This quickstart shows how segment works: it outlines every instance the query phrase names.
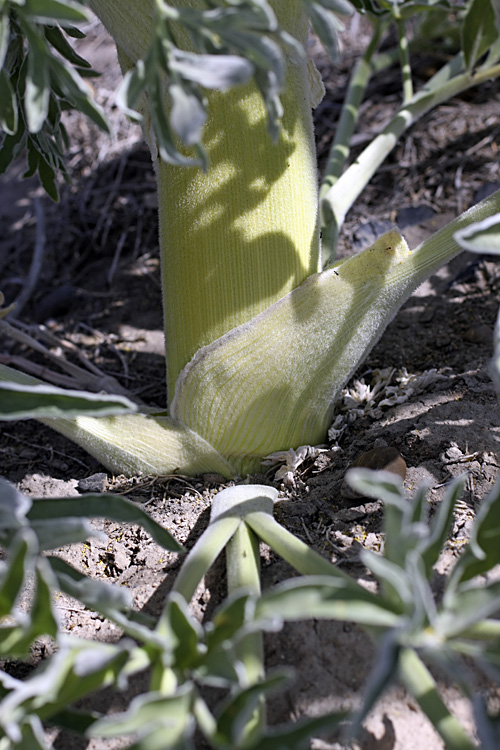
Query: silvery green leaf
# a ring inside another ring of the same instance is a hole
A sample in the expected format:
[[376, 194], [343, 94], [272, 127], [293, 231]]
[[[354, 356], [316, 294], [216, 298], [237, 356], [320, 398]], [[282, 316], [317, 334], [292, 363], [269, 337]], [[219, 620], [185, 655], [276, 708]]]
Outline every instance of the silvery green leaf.
[[105, 114], [101, 107], [94, 102], [91, 96], [91, 90], [71, 64], [52, 56], [50, 59], [50, 65], [51, 71], [55, 77], [57, 83], [72, 106], [80, 111], [88, 117], [103, 131], [109, 133], [110, 127]]
[[416, 550], [411, 550], [407, 557], [405, 568], [412, 587], [414, 604], [413, 611], [411, 615], [412, 628], [422, 628], [435, 621], [437, 612], [435, 599], [429, 582], [427, 578], [427, 572], [422, 558]]
[[259, 737], [254, 745], [248, 746], [248, 750], [302, 750], [310, 746], [310, 739], [333, 731], [341, 722], [347, 718], [346, 713], [338, 712], [331, 712], [326, 715], [309, 718], [303, 718], [287, 725], [270, 728], [263, 737]]
[[103, 606], [108, 613], [113, 609], [124, 610], [131, 609], [132, 599], [128, 590], [97, 579], [92, 579], [80, 573], [59, 557], [48, 556], [48, 560], [60, 586], [65, 593], [77, 599], [90, 608], [102, 612]]
[[178, 84], [173, 84], [169, 87], [169, 91], [172, 101], [172, 106], [170, 114], [170, 123], [172, 128], [187, 146], [191, 146], [201, 141], [203, 127], [206, 120], [206, 113], [205, 108], [199, 97], [194, 91], [190, 91]]
[[58, 632], [58, 622], [54, 612], [52, 602], [55, 580], [50, 567], [46, 559], [40, 556], [36, 562], [36, 574], [35, 595], [30, 610], [30, 618], [31, 622], [25, 637], [25, 643], [21, 645], [21, 651], [27, 652], [35, 639], [44, 635], [48, 635], [55, 638]]
[[497, 750], [500, 746], [500, 718], [489, 714], [484, 696], [476, 692], [473, 697], [473, 701], [474, 717], [478, 735], [481, 745], [482, 750]]
[[399, 615], [380, 597], [366, 590], [355, 581], [348, 579], [344, 580], [324, 575], [325, 576], [303, 576], [286, 581], [263, 593], [256, 603], [256, 619], [259, 624], [279, 618], [283, 621], [291, 621], [302, 620], [306, 617], [321, 619], [327, 618], [354, 621], [360, 624], [384, 627], [391, 627], [397, 624]]
[[157, 633], [165, 638], [165, 651], [170, 651], [172, 662], [168, 665], [178, 669], [184, 670], [194, 668], [199, 661], [199, 643], [203, 637], [203, 628], [190, 612], [187, 604], [183, 597], [176, 592], [172, 592], [169, 596], [166, 606], [158, 624]]
[[[353, 14], [354, 10], [353, 5], [347, 0], [316, 0], [316, 4], [320, 5], [324, 8], [336, 13], [340, 15], [349, 16]], [[306, 6], [310, 4], [310, 0], [303, 0], [303, 2]]]
[[32, 521], [31, 526], [37, 537], [41, 549], [48, 550], [74, 543], [83, 542], [92, 537], [99, 539], [104, 543], [107, 539], [106, 535], [93, 528], [88, 520], [79, 518], [69, 517], [63, 517], [56, 519], [52, 519]]
[[28, 15], [37, 23], [50, 23], [56, 21], [61, 25], [72, 24], [89, 20], [89, 15], [82, 3], [71, 0], [25, 0], [23, 10]]
[[68, 42], [61, 30], [56, 26], [46, 26], [44, 30], [45, 36], [51, 45], [65, 58], [70, 62], [77, 67], [86, 68], [90, 69], [91, 67], [90, 63], [76, 53], [72, 46]]
[[172, 696], [165, 696], [157, 692], [151, 692], [138, 696], [132, 700], [127, 711], [104, 718], [96, 722], [89, 731], [90, 736], [105, 738], [138, 733], [140, 737], [147, 737], [151, 733], [161, 730], [162, 740], [161, 745], [153, 744], [153, 748], [161, 747], [165, 749], [183, 747], [178, 744], [186, 732], [190, 732], [193, 727], [192, 708], [194, 697], [193, 686], [188, 682], [180, 686]]
[[0, 14], [0, 70], [3, 68], [5, 61], [9, 44], [10, 34], [10, 29], [9, 14], [5, 11]]
[[110, 520], [137, 524], [146, 530], [157, 543], [166, 549], [179, 552], [183, 550], [182, 546], [172, 537], [170, 533], [156, 522], [137, 505], [118, 495], [95, 494], [89, 494], [78, 497], [58, 498], [43, 498], [35, 500], [28, 514], [29, 521], [33, 523], [39, 520], [51, 521], [56, 524], [57, 519], [84, 518], [106, 518]]
[[22, 385], [15, 383], [5, 382], [0, 384], [0, 420], [16, 420], [20, 419], [68, 417], [84, 414], [91, 416], [106, 416], [137, 411], [137, 406], [125, 397], [110, 395], [103, 395], [79, 391], [68, 390], [48, 385]]
[[484, 574], [500, 562], [500, 546], [498, 542], [500, 535], [500, 480], [497, 481], [487, 496], [483, 499], [473, 524], [469, 543], [458, 560], [452, 572], [448, 588], [451, 594], [459, 583], [469, 580], [478, 575]]
[[396, 629], [392, 629], [386, 632], [378, 649], [375, 665], [372, 669], [364, 688], [364, 693], [361, 707], [356, 713], [353, 719], [353, 734], [358, 732], [362, 722], [375, 704], [383, 695], [385, 691], [398, 676], [398, 670], [399, 656], [401, 648], [399, 641], [400, 632]]
[[43, 725], [38, 716], [34, 715], [29, 715], [24, 718], [20, 726], [21, 738], [13, 747], [11, 744], [12, 750], [51, 750], [51, 746], [47, 742]]
[[273, 73], [273, 78], [275, 81], [275, 85], [281, 89], [285, 82], [285, 64], [280, 46], [270, 38], [264, 36], [260, 37], [253, 35], [246, 34], [241, 36], [242, 49], [245, 50], [247, 58], [251, 60], [256, 66]]
[[0, 70], [0, 128], [6, 133], [12, 135], [17, 131], [18, 123], [18, 109], [15, 94], [9, 79], [3, 70]]
[[133, 602], [129, 591], [122, 587], [100, 580], [92, 579], [76, 570], [59, 557], [49, 556], [48, 559], [60, 590], [81, 602], [87, 607], [98, 612], [115, 623], [130, 637], [151, 647], [157, 652], [164, 649], [165, 643], [164, 639], [154, 631], [155, 620], [144, 614], [133, 610]]
[[38, 156], [37, 169], [41, 184], [47, 194], [54, 202], [58, 202], [59, 198], [59, 191], [58, 189], [56, 172], [46, 159], [44, 154], [39, 153]]
[[142, 120], [142, 116], [134, 109], [141, 96], [144, 92], [147, 82], [146, 66], [143, 60], [139, 60], [135, 66], [126, 73], [116, 95], [116, 103], [128, 116], [135, 120]]
[[497, 40], [498, 32], [496, 25], [496, 20], [499, 14], [493, 12], [492, 0], [472, 0], [464, 18], [462, 24], [462, 46], [466, 63], [468, 69], [471, 70], [478, 59]]
[[495, 582], [488, 585], [473, 583], [461, 584], [454, 592], [452, 596], [446, 596], [443, 609], [440, 613], [435, 624], [435, 628], [438, 633], [447, 638], [455, 637], [475, 624], [490, 617], [500, 615], [500, 582]]
[[325, 8], [318, 2], [311, 2], [308, 7], [308, 13], [314, 30], [327, 50], [332, 60], [336, 60], [338, 57], [339, 48], [338, 33], [344, 29], [344, 26], [335, 13]]
[[36, 133], [40, 131], [46, 120], [49, 108], [50, 90], [50, 80], [47, 57], [42, 42], [35, 32], [27, 34], [30, 45], [28, 55], [28, 64], [24, 105], [28, 128], [31, 133]]
[[[60, 648], [46, 663], [31, 676], [23, 681], [0, 702], [0, 726], [5, 727], [13, 717], [21, 712], [43, 714], [44, 720], [56, 715], [70, 703], [75, 702], [80, 698], [117, 681], [130, 656], [130, 648], [126, 645], [80, 642], [73, 637], [71, 640], [60, 638], [59, 642]], [[110, 654], [110, 658], [102, 661], [103, 665], [83, 675], [76, 675], [73, 668], [75, 660], [83, 658], [79, 655], [83, 652], [91, 653], [96, 650]]]
[[393, 603], [411, 610], [413, 603], [413, 593], [406, 572], [402, 568], [368, 549], [364, 549], [361, 555], [363, 562], [382, 584], [384, 592]]
[[0, 476], [0, 529], [15, 529], [26, 524], [26, 515], [32, 505], [32, 499], [17, 490], [13, 484], [12, 484]]
[[430, 522], [430, 532], [427, 539], [422, 544], [420, 548], [427, 575], [430, 575], [432, 568], [436, 563], [446, 541], [448, 537], [455, 507], [458, 500], [462, 494], [465, 484], [466, 477], [462, 476], [453, 480], [450, 484], [436, 512]]
[[10, 615], [18, 597], [25, 579], [26, 570], [32, 569], [32, 563], [37, 551], [37, 546], [35, 536], [27, 529], [23, 529], [22, 532], [18, 533], [13, 541], [9, 546], [9, 554], [10, 558], [8, 562], [2, 562], [0, 569], [0, 617]]
[[163, 106], [161, 87], [161, 83], [158, 78], [150, 85], [149, 95], [149, 99], [151, 119], [157, 140], [157, 145], [160, 157], [165, 161], [180, 166], [204, 166], [204, 162], [199, 159], [186, 156], [179, 151], [174, 141], [169, 122], [167, 120]]
[[73, 668], [74, 674], [78, 677], [84, 677], [92, 674], [96, 672], [105, 670], [108, 665], [112, 662], [115, 657], [115, 653], [107, 649], [92, 649], [85, 651], [81, 651], [74, 657]]
[[381, 470], [376, 472], [365, 468], [353, 468], [348, 471], [346, 475], [346, 479], [350, 486], [361, 495], [375, 499], [379, 499], [385, 502], [395, 501], [397, 503], [405, 503], [402, 479], [397, 475]]
[[172, 54], [169, 61], [169, 67], [183, 78], [199, 84], [205, 88], [225, 90], [234, 85], [244, 83], [249, 80], [253, 72], [253, 65], [246, 59], [233, 55], [209, 55], [197, 54], [175, 49]]
[[206, 642], [209, 649], [214, 648], [229, 640], [246, 624], [248, 617], [248, 605], [251, 598], [249, 594], [241, 591], [237, 591], [228, 597], [216, 610], [211, 620], [206, 627]]
[[474, 223], [458, 231], [454, 234], [454, 238], [461, 247], [472, 252], [490, 254], [500, 254], [500, 212], [480, 222]]
[[236, 747], [239, 739], [243, 736], [246, 725], [263, 696], [271, 692], [282, 690], [292, 679], [291, 670], [282, 669], [271, 672], [263, 679], [255, 684], [237, 691], [230, 695], [223, 703], [218, 713], [217, 720], [217, 734], [226, 747]]

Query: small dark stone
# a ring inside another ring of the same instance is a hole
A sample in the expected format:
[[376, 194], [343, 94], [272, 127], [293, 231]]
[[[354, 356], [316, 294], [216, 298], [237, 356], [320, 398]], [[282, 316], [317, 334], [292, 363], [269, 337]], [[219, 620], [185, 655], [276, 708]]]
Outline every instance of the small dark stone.
[[493, 331], [488, 325], [479, 325], [468, 328], [463, 335], [464, 340], [472, 343], [492, 345], [493, 348]]
[[[404, 480], [406, 477], [406, 463], [397, 449], [391, 446], [385, 447], [376, 447], [369, 451], [360, 454], [357, 458], [348, 468], [357, 468], [361, 467], [376, 470], [384, 470], [400, 476]], [[352, 489], [344, 479], [341, 489], [341, 495], [344, 500], [355, 501], [359, 502], [362, 498], [356, 491]]]
[[63, 285], [51, 291], [42, 298], [36, 306], [34, 312], [34, 317], [37, 322], [41, 323], [47, 320], [60, 318], [68, 313], [71, 309], [77, 296], [77, 290], [72, 285]]
[[79, 491], [85, 493], [98, 493], [106, 491], [108, 484], [108, 479], [107, 474], [103, 473], [96, 473], [88, 477], [80, 479], [77, 486]]
[[498, 190], [500, 189], [500, 182], [488, 182], [481, 186], [475, 193], [473, 199], [473, 204], [477, 203], [488, 197]]
[[387, 221], [369, 220], [371, 221], [362, 222], [356, 229], [352, 237], [352, 247], [356, 250], [364, 250], [376, 241], [376, 239], [388, 231], [394, 229], [394, 223]]
[[403, 208], [398, 212], [396, 220], [399, 229], [403, 229], [407, 227], [422, 223], [434, 217], [435, 211], [427, 205], [420, 205], [416, 206], [411, 206]]

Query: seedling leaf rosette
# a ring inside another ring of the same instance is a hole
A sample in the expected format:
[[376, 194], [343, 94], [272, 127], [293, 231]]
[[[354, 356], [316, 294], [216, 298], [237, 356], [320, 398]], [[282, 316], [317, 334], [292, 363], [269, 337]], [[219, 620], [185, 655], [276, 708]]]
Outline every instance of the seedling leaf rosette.
[[[209, 525], [186, 558], [158, 620], [134, 611], [127, 591], [83, 575], [57, 557], [42, 555], [42, 549], [68, 541], [68, 520], [106, 512], [106, 501], [113, 506], [112, 518], [138, 522], [169, 550], [180, 549], [167, 533], [121, 498], [106, 496], [31, 501], [2, 480], [1, 538], [10, 555], [1, 568], [0, 599], [4, 624], [0, 630], [0, 646], [3, 656], [23, 656], [37, 637], [51, 635], [60, 647], [44, 666], [22, 681], [0, 672], [3, 693], [0, 715], [5, 747], [23, 747], [24, 738], [35, 732], [45, 748], [42, 726], [46, 722], [97, 737], [135, 736], [132, 747], [193, 747], [197, 728], [213, 748], [307, 747], [308, 738], [340, 727], [351, 735], [394, 679], [401, 679], [451, 749], [477, 747], [444, 705], [428, 664], [436, 663], [475, 705], [478, 730], [485, 748], [495, 747], [482, 738], [494, 735], [496, 725], [474, 686], [478, 670], [484, 672], [489, 682], [497, 680], [499, 585], [477, 579], [499, 564], [498, 545], [490, 543], [499, 520], [500, 485], [496, 485], [483, 503], [466, 546], [446, 581], [443, 596], [437, 599], [431, 585], [434, 566], [447, 539], [456, 502], [460, 499], [465, 480], [452, 481], [432, 520], [427, 521], [427, 487], [419, 487], [413, 499], [406, 498], [400, 480], [390, 473], [356, 469], [349, 476], [355, 490], [384, 501], [386, 544], [382, 555], [364, 551], [363, 560], [378, 582], [378, 592], [369, 591], [277, 523], [271, 514], [278, 494], [274, 487], [242, 485], [228, 488], [215, 497]], [[260, 640], [264, 631], [279, 631], [285, 622], [306, 618], [342, 620], [361, 624], [380, 644], [378, 659], [368, 679], [361, 708], [351, 718], [341, 713], [306, 719], [293, 725], [267, 728], [261, 703], [267, 692], [282, 688], [292, 676], [286, 671], [264, 673]], [[114, 645], [83, 641], [61, 634], [49, 592], [60, 589], [119, 625], [126, 637]], [[125, 713], [110, 717], [73, 710], [72, 703], [106, 685], [123, 691], [130, 677], [149, 667], [150, 689], [135, 698]], [[224, 546], [227, 554], [229, 595], [203, 627], [190, 613], [188, 601]], [[247, 553], [256, 540], [265, 541], [301, 574], [260, 593], [257, 557]], [[21, 613], [15, 605], [27, 576], [36, 575], [37, 590], [28, 610]], [[227, 697], [214, 708], [206, 703], [206, 686], [224, 690]], [[72, 530], [72, 540], [84, 539], [93, 531], [84, 523]], [[51, 523], [52, 539], [46, 537], [44, 523]]]
[[[125, 76], [118, 102], [143, 123], [157, 175], [169, 412], [53, 419], [50, 424], [89, 451], [115, 473], [194, 474], [211, 471], [233, 478], [259, 469], [263, 457], [280, 450], [321, 443], [325, 438], [337, 394], [414, 288], [460, 250], [453, 234], [470, 223], [485, 219], [500, 209], [500, 193], [492, 195], [413, 250], [395, 230], [378, 239], [372, 247], [339, 263], [334, 262], [336, 242], [345, 214], [401, 135], [430, 108], [500, 73], [500, 53], [495, 12], [489, 0], [477, 0], [456, 11], [444, 3], [353, 3], [373, 24], [373, 36], [349, 89], [330, 160], [318, 194], [311, 108], [322, 94], [320, 77], [305, 53], [308, 21], [333, 54], [341, 16], [354, 10], [345, 0], [289, 0], [210, 3], [145, 0], [138, 13], [136, 3], [93, 0], [89, 5], [112, 34]], [[89, 12], [78, 2], [2, 3], [0, 61], [9, 95], [1, 125], [0, 169], [26, 148], [30, 173], [37, 171], [52, 196], [63, 164], [65, 133], [60, 114], [69, 107], [78, 108], [106, 129], [105, 116], [93, 101], [83, 78], [92, 71], [68, 44], [78, 15], [81, 21]], [[372, 74], [385, 63], [376, 53], [384, 31], [392, 24], [397, 30], [404, 94], [399, 112], [343, 174], [362, 95]], [[462, 48], [419, 91], [410, 86], [411, 69], [406, 26], [408, 17], [423, 18], [439, 9], [462, 33]], [[0, 379], [26, 385], [34, 381], [1, 367]]]

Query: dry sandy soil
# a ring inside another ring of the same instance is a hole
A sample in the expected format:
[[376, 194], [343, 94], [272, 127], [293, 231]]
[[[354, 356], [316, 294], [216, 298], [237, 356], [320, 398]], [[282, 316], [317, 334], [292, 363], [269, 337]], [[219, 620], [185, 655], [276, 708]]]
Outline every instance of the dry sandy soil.
[[[464, 254], [423, 285], [401, 310], [346, 390], [346, 400], [337, 406], [345, 430], [328, 444], [326, 452], [301, 464], [292, 487], [275, 480], [273, 470], [254, 479], [282, 489], [276, 512], [280, 521], [331, 560], [361, 579], [366, 575], [358, 559], [361, 547], [379, 548], [383, 513], [379, 504], [346, 499], [341, 490], [346, 468], [363, 452], [378, 446], [395, 446], [406, 461], [408, 493], [423, 479], [431, 484], [431, 506], [437, 504], [449, 478], [467, 472], [467, 486], [440, 569], [444, 574], [455, 558], [481, 501], [493, 484], [498, 470], [500, 423], [496, 395], [488, 371], [500, 283], [499, 267], [495, 259]], [[77, 116], [70, 119], [72, 185], [65, 187], [57, 207], [42, 197], [34, 182], [18, 182], [23, 165], [17, 165], [0, 181], [0, 266], [3, 290], [8, 301], [15, 298], [27, 275], [36, 242], [44, 245], [43, 265], [19, 318], [30, 326], [43, 323], [56, 338], [76, 344], [101, 370], [149, 403], [165, 404], [164, 372], [154, 175], [139, 131], [130, 126], [111, 104], [118, 74], [111, 44], [100, 28], [92, 27], [84, 51], [104, 73], [98, 96], [111, 113], [116, 135], [107, 141]], [[444, 105], [408, 133], [349, 214], [343, 237], [342, 254], [366, 246], [389, 225], [398, 222], [411, 247], [500, 184], [498, 149], [500, 129], [500, 86], [491, 83]], [[32, 422], [4, 425], [0, 432], [1, 473], [33, 496], [77, 494], [85, 489], [118, 491], [143, 506], [190, 548], [206, 524], [212, 496], [222, 487], [219, 477], [137, 477], [131, 480], [106, 474], [100, 465], [63, 438]], [[373, 658], [373, 644], [355, 625], [322, 622], [296, 624], [267, 639], [268, 665], [289, 664], [297, 669], [296, 683], [270, 703], [270, 721], [277, 722], [357, 704]], [[60, 551], [66, 558], [91, 574], [130, 588], [138, 608], [157, 614], [180, 564], [137, 529], [101, 521], [109, 540]], [[366, 723], [366, 733], [355, 746], [367, 750], [439, 750], [444, 744], [402, 688], [389, 690]], [[355, 52], [348, 39], [341, 64], [325, 69], [328, 96], [316, 112], [319, 156], [323, 162]], [[398, 72], [390, 69], [370, 89], [357, 138], [357, 150], [398, 105]], [[113, 625], [64, 597], [58, 598], [63, 627], [76, 635], [116, 640], [120, 634]], [[221, 561], [195, 597], [194, 610], [205, 619], [225, 592], [224, 569]], [[1, 341], [2, 361], [22, 366], [29, 358], [36, 374], [56, 367], [13, 341]], [[473, 730], [469, 708], [453, 685], [442, 683], [443, 696], [468, 729]], [[264, 586], [281, 580], [292, 571], [263, 548]], [[59, 749], [124, 747], [52, 733], [53, 747]], [[316, 750], [337, 750], [343, 746], [337, 736], [312, 741]], [[128, 697], [107, 694], [98, 701], [113, 710], [124, 706]], [[392, 384], [401, 403], [376, 408]], [[415, 70], [424, 76], [435, 60], [421, 57]], [[370, 401], [361, 397], [379, 382], [385, 386]], [[362, 39], [363, 28], [349, 37]]]

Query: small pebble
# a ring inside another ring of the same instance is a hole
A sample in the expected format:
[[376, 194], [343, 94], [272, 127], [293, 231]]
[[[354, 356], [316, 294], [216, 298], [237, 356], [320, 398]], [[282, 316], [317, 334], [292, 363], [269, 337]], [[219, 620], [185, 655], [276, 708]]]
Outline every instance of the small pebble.
[[69, 312], [73, 306], [77, 297], [77, 290], [72, 285], [63, 285], [47, 293], [38, 303], [34, 312], [34, 317], [37, 322], [42, 323], [50, 319], [59, 319]]
[[493, 331], [488, 325], [478, 325], [467, 329], [463, 335], [463, 338], [467, 341], [472, 343], [493, 345]]
[[[406, 463], [396, 448], [391, 446], [385, 447], [376, 447], [369, 451], [360, 454], [357, 458], [348, 468], [357, 468], [361, 467], [376, 470], [384, 470], [395, 474], [399, 476], [404, 480], [406, 477]], [[358, 501], [363, 497], [353, 490], [344, 479], [341, 489], [341, 495], [344, 500]]]
[[80, 479], [77, 486], [80, 492], [95, 493], [105, 492], [108, 486], [108, 477], [106, 473], [102, 472], [103, 473], [96, 473], [88, 477]]

